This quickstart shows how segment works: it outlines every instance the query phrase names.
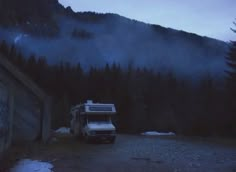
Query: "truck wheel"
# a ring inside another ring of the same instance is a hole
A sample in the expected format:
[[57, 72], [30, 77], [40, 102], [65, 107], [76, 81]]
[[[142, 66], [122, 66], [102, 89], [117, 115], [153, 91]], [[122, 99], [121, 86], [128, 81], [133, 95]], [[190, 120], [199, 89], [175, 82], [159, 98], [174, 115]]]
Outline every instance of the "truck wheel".
[[116, 138], [114, 137], [113, 136], [110, 140], [110, 143], [113, 144], [114, 144]]
[[74, 132], [70, 127], [70, 133], [73, 134], [74, 134]]
[[79, 133], [78, 138], [80, 141], [83, 137], [82, 133]]
[[85, 135], [85, 141], [86, 143], [90, 143], [90, 139], [88, 135]]

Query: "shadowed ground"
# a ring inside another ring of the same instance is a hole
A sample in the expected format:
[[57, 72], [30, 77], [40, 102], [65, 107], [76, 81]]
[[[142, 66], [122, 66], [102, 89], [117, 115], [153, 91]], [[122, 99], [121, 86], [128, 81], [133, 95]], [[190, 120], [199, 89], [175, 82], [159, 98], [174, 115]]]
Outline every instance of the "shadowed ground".
[[73, 137], [68, 135], [57, 136], [57, 140], [47, 145], [34, 144], [24, 145], [16, 144], [8, 154], [8, 158], [6, 159], [8, 166], [14, 164], [16, 160], [26, 158], [35, 159], [50, 162], [54, 165], [53, 172], [76, 172], [81, 171], [90, 172], [94, 171], [111, 172], [109, 171], [120, 172], [142, 171], [149, 172], [153, 171], [174, 172], [192, 172], [201, 172], [205, 171], [212, 172], [218, 171], [223, 172], [236, 172], [236, 140], [223, 139], [206, 139], [197, 137], [191, 138], [172, 136], [158, 136], [152, 137], [133, 135], [118, 135], [116, 142], [114, 144], [100, 143], [87, 144], [81, 140], [77, 140]]

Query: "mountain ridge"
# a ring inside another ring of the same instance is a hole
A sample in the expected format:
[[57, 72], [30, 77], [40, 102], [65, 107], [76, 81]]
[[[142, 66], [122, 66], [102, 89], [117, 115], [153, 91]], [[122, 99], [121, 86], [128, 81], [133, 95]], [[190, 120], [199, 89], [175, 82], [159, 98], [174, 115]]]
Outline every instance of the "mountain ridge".
[[[62, 61], [74, 64], [80, 62], [85, 69], [91, 66], [103, 66], [107, 63], [118, 63], [125, 68], [130, 64], [139, 67], [145, 67], [153, 69], [158, 72], [165, 72], [172, 71], [178, 75], [190, 78], [193, 77], [197, 78], [209, 75], [222, 78], [224, 75], [224, 70], [226, 66], [224, 61], [224, 57], [227, 51], [228, 44], [223, 41], [208, 37], [200, 36], [196, 34], [163, 27], [159, 25], [148, 24], [124, 17], [117, 14], [107, 13], [104, 14], [92, 12], [79, 12], [75, 13], [70, 7], [65, 8], [55, 0], [45, 0], [43, 1], [52, 3], [53, 12], [49, 22], [36, 23], [26, 20], [22, 23], [17, 25], [13, 24], [7, 27], [0, 27], [0, 39], [4, 39], [10, 44], [14, 44], [28, 56], [32, 54], [39, 56], [45, 56], [50, 64], [59, 63]], [[16, 43], [15, 39], [21, 35], [26, 35], [20, 37]]]

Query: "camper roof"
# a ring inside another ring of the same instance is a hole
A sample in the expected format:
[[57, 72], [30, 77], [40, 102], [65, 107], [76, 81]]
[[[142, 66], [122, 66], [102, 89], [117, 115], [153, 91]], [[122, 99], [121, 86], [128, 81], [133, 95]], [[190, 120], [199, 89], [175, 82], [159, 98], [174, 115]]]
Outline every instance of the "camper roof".
[[88, 104], [86, 102], [85, 107], [84, 109], [86, 113], [98, 113], [115, 114], [116, 112], [116, 110], [114, 104], [100, 104], [98, 103]]
[[85, 103], [84, 106], [85, 104], [84, 108], [84, 112], [92, 114], [101, 114], [99, 113], [105, 114], [103, 113], [108, 114], [115, 114], [116, 112], [116, 110], [114, 104], [108, 104], [92, 103]]
[[81, 110], [79, 111], [87, 114], [107, 114], [111, 115], [116, 114], [116, 109], [114, 104], [108, 104], [94, 103], [90, 100], [91, 101], [87, 101], [87, 103], [77, 105], [71, 108], [71, 112], [74, 111]]

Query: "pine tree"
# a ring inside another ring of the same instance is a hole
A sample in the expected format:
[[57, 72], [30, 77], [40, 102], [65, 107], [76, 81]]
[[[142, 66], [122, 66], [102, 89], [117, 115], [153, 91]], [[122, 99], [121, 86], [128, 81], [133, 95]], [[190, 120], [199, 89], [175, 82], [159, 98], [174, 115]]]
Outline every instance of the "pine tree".
[[236, 82], [236, 41], [231, 41], [231, 46], [229, 50], [228, 56], [226, 58], [227, 64], [229, 68], [226, 72], [227, 74], [227, 86], [229, 86], [230, 91], [234, 91], [235, 93], [236, 89], [235, 90]]
[[[229, 126], [229, 129], [233, 129], [232, 133], [234, 130], [236, 135], [236, 127], [232, 127], [236, 124], [234, 124], [236, 121], [236, 41], [231, 41], [229, 51], [226, 58], [226, 61], [228, 68], [227, 72], [226, 70], [227, 75], [226, 79], [227, 95], [227, 107], [229, 111], [228, 113], [231, 115], [229, 119], [230, 123], [228, 126]], [[232, 29], [232, 31], [236, 33], [236, 30]], [[234, 21], [234, 25], [236, 26], [236, 24]]]
[[[229, 68], [226, 72], [228, 74], [227, 77], [227, 82], [229, 85], [227, 86], [234, 86], [230, 88], [232, 89], [235, 85], [236, 81], [236, 41], [231, 41], [229, 51], [226, 58], [226, 62]], [[236, 30], [232, 29], [231, 30], [236, 33]], [[234, 25], [236, 26], [236, 24], [234, 21]]]
[[[231, 41], [229, 51], [226, 58], [226, 62], [229, 69], [226, 71], [227, 75], [226, 81], [227, 83], [227, 87], [230, 92], [230, 93], [234, 98], [236, 95], [236, 41]], [[236, 34], [236, 30], [231, 29], [235, 32]], [[236, 23], [234, 23], [235, 24], [236, 26]]]

